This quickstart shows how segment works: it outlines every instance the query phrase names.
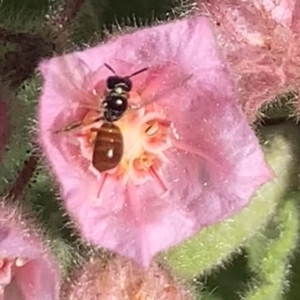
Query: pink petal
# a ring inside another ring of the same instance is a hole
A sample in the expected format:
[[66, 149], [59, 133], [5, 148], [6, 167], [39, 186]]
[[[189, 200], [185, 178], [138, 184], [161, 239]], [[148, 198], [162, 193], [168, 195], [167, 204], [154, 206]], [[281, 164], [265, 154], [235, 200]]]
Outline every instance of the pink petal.
[[[40, 239], [30, 226], [25, 227], [28, 222], [23, 220], [15, 208], [8, 207], [2, 202], [0, 209], [0, 257], [9, 261], [9, 265], [12, 269], [5, 272], [11, 272], [11, 280], [7, 281], [0, 281], [0, 285], [4, 286], [4, 299], [25, 300], [54, 300], [58, 299], [59, 291], [59, 269], [51, 256], [47, 252]], [[1, 268], [5, 268], [4, 264]]]
[[[259, 186], [272, 177], [264, 161], [262, 153], [254, 134], [237, 106], [233, 85], [225, 65], [219, 54], [209, 21], [201, 16], [142, 30], [120, 37], [105, 44], [44, 62], [40, 67], [45, 81], [40, 102], [39, 118], [40, 122], [40, 140], [52, 168], [61, 186], [62, 195], [68, 210], [76, 222], [84, 238], [93, 243], [110, 249], [148, 266], [153, 256], [157, 253], [181, 242], [208, 225], [217, 222], [239, 210], [249, 203], [251, 196]], [[88, 166], [78, 147], [67, 142], [67, 135], [56, 135], [52, 133], [72, 121], [80, 119], [86, 111], [80, 107], [91, 103], [85, 96], [95, 87], [103, 87], [105, 79], [112, 73], [102, 67], [105, 62], [111, 65], [117, 73], [124, 76], [145, 67], [149, 67], [149, 73], [133, 77], [133, 84], [141, 93], [143, 100], [156, 99], [164, 114], [172, 122], [180, 137], [165, 154], [169, 161], [155, 174], [157, 178], [140, 185], [134, 185], [130, 180], [126, 186], [112, 177], [102, 174], [98, 180], [95, 175], [88, 171]], [[74, 76], [63, 68], [65, 60], [73, 63], [68, 67], [78, 75]], [[78, 66], [85, 66], [80, 76]], [[101, 184], [100, 199], [96, 199]], [[163, 188], [164, 184], [168, 189], [167, 194]], [[57, 83], [56, 75], [61, 82]]]

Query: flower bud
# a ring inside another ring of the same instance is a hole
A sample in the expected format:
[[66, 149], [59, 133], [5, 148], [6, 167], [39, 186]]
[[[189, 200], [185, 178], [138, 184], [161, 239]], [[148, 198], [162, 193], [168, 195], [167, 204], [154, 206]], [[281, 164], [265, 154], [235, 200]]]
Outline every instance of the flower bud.
[[192, 294], [184, 289], [183, 285], [175, 280], [163, 267], [155, 263], [152, 264], [146, 272], [142, 268], [134, 262], [118, 257], [109, 260], [105, 263], [99, 258], [93, 259], [86, 263], [81, 270], [77, 271], [77, 273], [64, 288], [62, 300], [79, 300], [83, 299], [98, 300], [121, 300], [125, 299], [132, 300], [145, 300], [149, 299], [164, 300], [189, 300], [193, 299]]
[[[300, 53], [299, 22], [300, 10], [299, 1], [291, 0], [248, 0], [244, 1], [234, 0], [226, 0], [222, 1], [214, 0], [204, 1], [200, 0], [198, 4], [201, 10], [210, 16], [216, 23], [215, 29], [222, 51], [226, 58], [227, 64], [231, 67], [233, 75], [238, 85], [239, 95], [239, 102], [251, 123], [260, 117], [259, 110], [273, 101], [281, 94], [289, 92], [299, 92], [300, 84], [299, 76], [300, 68], [299, 57]], [[295, 111], [290, 113], [294, 115]]]

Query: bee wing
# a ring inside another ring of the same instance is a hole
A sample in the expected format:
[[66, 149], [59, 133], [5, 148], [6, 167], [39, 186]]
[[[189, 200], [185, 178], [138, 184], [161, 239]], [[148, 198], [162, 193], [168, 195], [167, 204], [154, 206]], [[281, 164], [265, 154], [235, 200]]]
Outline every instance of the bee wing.
[[147, 80], [136, 90], [142, 97], [142, 102], [138, 104], [133, 104], [130, 108], [135, 110], [153, 103], [158, 101], [163, 98], [170, 93], [175, 91], [189, 81], [193, 74], [186, 74], [178, 73], [179, 68], [173, 63], [168, 62], [163, 65], [158, 66], [149, 68], [149, 74]]
[[[73, 54], [74, 55], [66, 55], [62, 57], [52, 59], [49, 63], [51, 68], [49, 72], [46, 73], [46, 75], [51, 81], [51, 85], [54, 87], [58, 94], [60, 94], [67, 103], [68, 108], [78, 107], [78, 100], [83, 107], [90, 106], [96, 108], [95, 98], [93, 98], [92, 93], [92, 89], [91, 85], [89, 81], [89, 77], [90, 71], [88, 67], [80, 58]], [[41, 68], [43, 72], [43, 64]]]
[[85, 62], [75, 55], [67, 55], [62, 57], [53, 59], [49, 62], [43, 63], [48, 65], [42, 65], [41, 69], [52, 88], [59, 97], [61, 99], [60, 102], [54, 104], [57, 108], [57, 116], [54, 123], [55, 124], [54, 133], [70, 131], [79, 128], [83, 124], [82, 120], [86, 113], [90, 110], [100, 115], [102, 114], [100, 102], [101, 98], [93, 93], [92, 74], [93, 73], [85, 63]]

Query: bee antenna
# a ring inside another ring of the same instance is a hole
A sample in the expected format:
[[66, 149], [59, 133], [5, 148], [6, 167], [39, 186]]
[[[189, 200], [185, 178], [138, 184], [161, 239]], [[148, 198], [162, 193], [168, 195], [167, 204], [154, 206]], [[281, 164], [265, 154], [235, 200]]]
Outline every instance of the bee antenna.
[[126, 76], [126, 78], [130, 78], [143, 72], [149, 69], [147, 66], [146, 68], [140, 69], [140, 70], [135, 72], [128, 76]]
[[106, 63], [104, 63], [104, 66], [109, 69], [112, 73], [116, 75], [116, 73], [114, 69], [109, 65]]

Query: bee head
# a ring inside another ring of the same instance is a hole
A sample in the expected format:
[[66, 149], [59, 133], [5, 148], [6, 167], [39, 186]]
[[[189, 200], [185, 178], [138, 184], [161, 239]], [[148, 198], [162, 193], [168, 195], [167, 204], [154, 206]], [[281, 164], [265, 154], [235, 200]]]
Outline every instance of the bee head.
[[117, 88], [115, 87], [120, 87], [124, 89], [124, 90], [128, 92], [131, 91], [132, 87], [132, 81], [127, 77], [113, 76], [111, 76], [107, 78], [106, 82], [107, 88], [111, 90]]

